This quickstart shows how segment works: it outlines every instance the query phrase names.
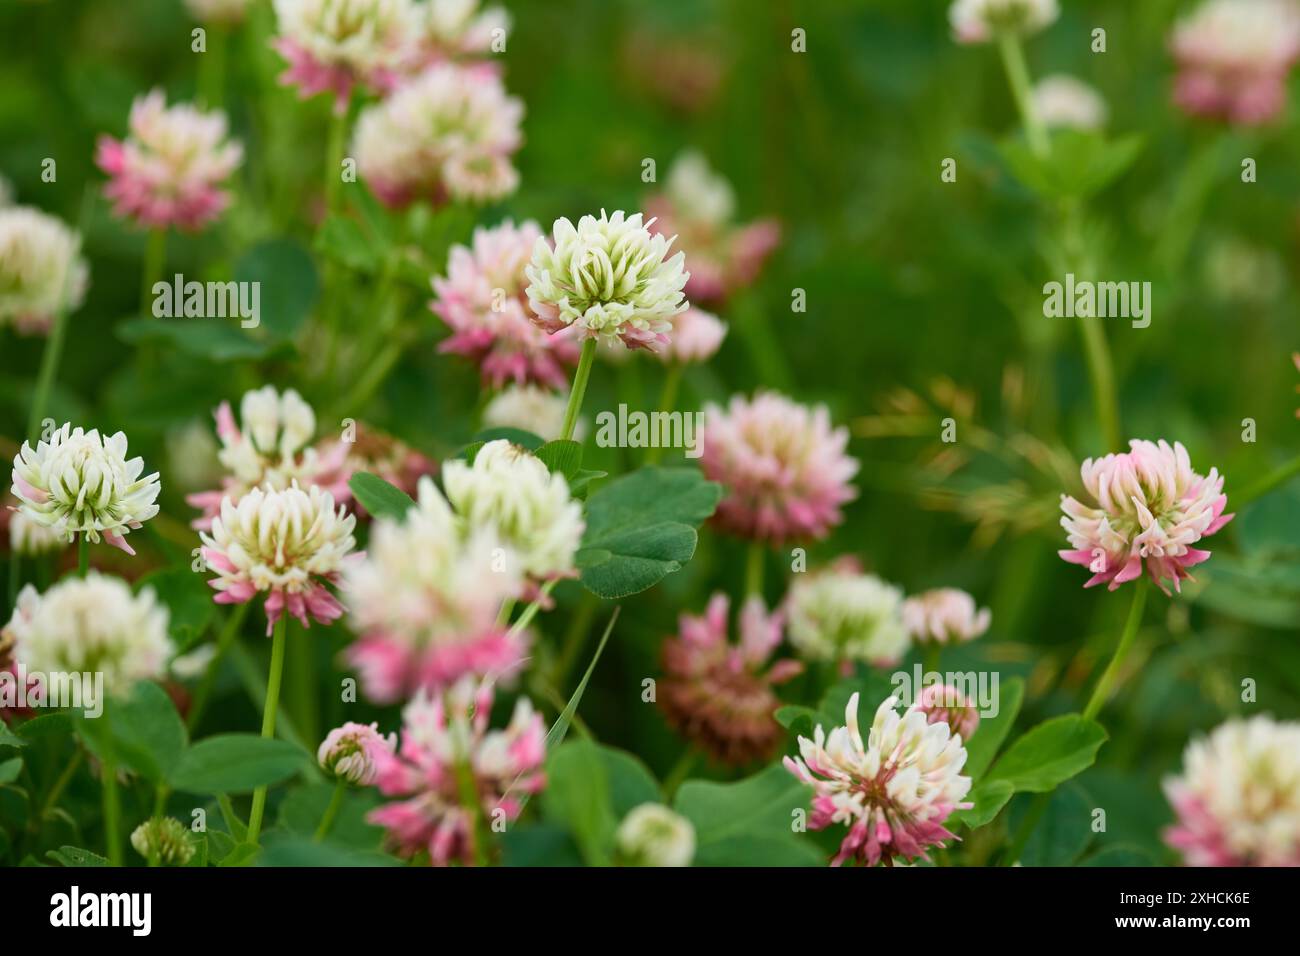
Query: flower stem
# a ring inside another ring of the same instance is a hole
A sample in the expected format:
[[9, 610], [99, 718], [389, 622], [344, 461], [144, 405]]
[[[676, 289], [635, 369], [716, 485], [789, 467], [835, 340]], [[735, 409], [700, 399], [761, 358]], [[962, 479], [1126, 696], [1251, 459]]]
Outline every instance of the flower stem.
[[668, 800], [672, 800], [681, 784], [686, 780], [696, 763], [698, 755], [693, 749], [687, 748], [665, 777], [662, 789], [665, 796]]
[[63, 347], [68, 316], [66, 308], [62, 308], [55, 314], [43, 352], [32, 404], [30, 408], [27, 432], [27, 438], [34, 442], [38, 439], [49, 396]]
[[1050, 144], [1045, 130], [1034, 108], [1032, 97], [1032, 88], [1019, 37], [1012, 32], [1004, 32], [998, 39], [999, 50], [1011, 91], [1021, 118], [1030, 147], [1037, 157], [1046, 157], [1050, 151]]
[[165, 261], [167, 233], [164, 228], [153, 228], [148, 234], [142, 270], [140, 309], [142, 316], [152, 316], [152, 310], [149, 306], [153, 287], [160, 279]]
[[[923, 658], [923, 678], [930, 673], [939, 673], [941, 649], [941, 645], [935, 641], [929, 641], [924, 645]], [[919, 688], [913, 690], [914, 699], [919, 698]]]
[[321, 842], [329, 833], [341, 807], [346, 789], [344, 781], [340, 779], [336, 783], [332, 796], [313, 838], [314, 842]]
[[1122, 440], [1113, 366], [1107, 341], [1099, 318], [1095, 316], [1081, 316], [1080, 325], [1092, 387], [1095, 409], [1106, 445], [1106, 451], [1120, 451]]
[[[266, 739], [274, 738], [279, 695], [284, 665], [287, 624], [288, 615], [282, 612], [274, 627], [272, 650], [261, 736]], [[267, 786], [260, 786], [254, 792], [248, 827], [248, 842], [256, 846], [260, 834], [267, 795]]]
[[762, 596], [763, 591], [764, 563], [765, 556], [761, 542], [757, 541], [751, 541], [748, 547], [745, 577], [745, 596]]
[[1269, 493], [1300, 473], [1300, 454], [1294, 458], [1270, 472], [1249, 486], [1242, 492], [1234, 497], [1233, 506], [1239, 508], [1252, 501]]
[[584, 340], [579, 361], [574, 377], [560, 437], [563, 441], [571, 439], [575, 430], [589, 378], [597, 347], [597, 341], [593, 336]]
[[[673, 362], [668, 366], [660, 398], [658, 404], [658, 411], [669, 412], [676, 401], [684, 369], [683, 362]], [[647, 451], [645, 463], [651, 465], [657, 464], [662, 455], [663, 447], [658, 444], [653, 444]]]
[[327, 150], [325, 191], [327, 215], [332, 215], [337, 211], [338, 196], [341, 179], [341, 170], [348, 113], [348, 103], [333, 112], [330, 125]]
[[548, 597], [555, 585], [555, 580], [545, 582], [541, 587], [540, 593], [537, 599], [529, 603], [524, 609], [509, 630], [509, 634], [513, 636], [525, 629], [531, 622], [538, 612], [543, 601]]
[[78, 548], [78, 576], [84, 579], [87, 575], [89, 566], [89, 539], [84, 531], [79, 535]]
[[1130, 651], [1137, 635], [1147, 597], [1148, 581], [1144, 574], [1135, 581], [1135, 591], [1127, 620], [1114, 654], [1094, 689], [1083, 712], [1084, 719], [1091, 719], [1095, 717], [1112, 692], [1125, 659]]
[[[100, 761], [103, 826], [105, 831], [106, 854], [111, 866], [117, 867], [123, 864], [123, 849], [121, 837], [121, 806], [112, 736], [111, 731], [105, 734], [99, 757]], [[107, 705], [101, 717], [107, 719]]]
[[221, 28], [209, 28], [207, 33], [208, 39], [208, 46], [201, 66], [199, 80], [199, 101], [205, 107], [210, 109], [220, 106], [223, 100], [225, 63], [225, 49], [227, 42], [227, 32]]
[[482, 809], [479, 799], [477, 786], [473, 770], [467, 760], [458, 760], [456, 766], [456, 774], [460, 803], [468, 818], [466, 829], [471, 857], [477, 867], [487, 866], [488, 861], [481, 837], [481, 824]]

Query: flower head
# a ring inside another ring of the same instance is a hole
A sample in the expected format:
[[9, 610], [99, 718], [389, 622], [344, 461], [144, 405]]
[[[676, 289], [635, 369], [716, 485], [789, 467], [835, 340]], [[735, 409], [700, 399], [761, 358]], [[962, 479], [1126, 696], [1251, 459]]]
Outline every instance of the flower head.
[[781, 745], [785, 734], [772, 715], [781, 703], [771, 688], [801, 673], [802, 664], [788, 659], [773, 663], [771, 658], [782, 637], [781, 615], [769, 615], [760, 598], [752, 597], [745, 603], [739, 618], [740, 641], [733, 645], [727, 640], [729, 599], [723, 593], [713, 595], [704, 616], [681, 615], [678, 635], [663, 642], [664, 677], [659, 687], [659, 700], [670, 725], [723, 763], [741, 765], [770, 757]]
[[1165, 790], [1178, 819], [1165, 835], [1166, 842], [1184, 855], [1186, 863], [1193, 866], [1300, 866], [1300, 723], [1276, 721], [1262, 714], [1247, 720], [1233, 719], [1219, 726], [1206, 738], [1192, 741], [1185, 750], [1182, 774], [1165, 781]]
[[64, 578], [41, 595], [29, 584], [20, 592], [16, 609], [5, 630], [13, 639], [13, 658], [30, 673], [103, 673], [105, 689], [112, 695], [125, 695], [136, 682], [163, 677], [174, 648], [168, 636], [169, 613], [148, 586], [135, 595], [123, 580], [90, 570], [85, 577]]
[[674, 317], [668, 343], [657, 355], [665, 362], [686, 364], [707, 361], [718, 351], [727, 333], [727, 325], [711, 313], [692, 307]]
[[356, 785], [367, 786], [374, 784], [378, 769], [376, 763], [381, 750], [391, 754], [396, 750], [396, 734], [385, 736], [379, 733], [377, 722], [369, 725], [347, 722], [330, 731], [318, 749], [317, 757], [321, 768], [334, 777]]
[[858, 462], [844, 453], [848, 442], [848, 430], [832, 428], [827, 408], [802, 406], [774, 392], [760, 392], [752, 399], [734, 396], [725, 410], [714, 405], [706, 406], [701, 467], [707, 478], [722, 483], [726, 492], [714, 519], [723, 528], [743, 537], [779, 545], [791, 539], [824, 537], [841, 519], [840, 506], [856, 497], [849, 482], [858, 470]]
[[1053, 74], [1042, 78], [1035, 86], [1033, 92], [1033, 103], [1035, 112], [1042, 123], [1048, 128], [1069, 128], [1088, 131], [1101, 129], [1106, 124], [1108, 110], [1105, 101], [1094, 88], [1072, 76], [1061, 74]]
[[940, 644], [961, 643], [975, 639], [988, 630], [992, 613], [987, 609], [978, 609], [974, 598], [965, 592], [955, 588], [939, 588], [907, 598], [902, 605], [902, 618], [904, 626], [913, 640], [919, 642], [932, 642]]
[[692, 299], [719, 305], [733, 292], [754, 282], [766, 260], [779, 243], [780, 227], [775, 220], [765, 219], [742, 225], [734, 223], [735, 201], [731, 184], [712, 170], [701, 154], [690, 150], [678, 156], [670, 169], [664, 193], [650, 197], [645, 205], [653, 220], [648, 226], [658, 234], [675, 235], [692, 268], [685, 290]]
[[417, 504], [399, 521], [380, 517], [373, 525], [366, 555], [345, 572], [351, 623], [360, 636], [346, 651], [347, 660], [358, 669], [366, 696], [380, 703], [393, 703], [424, 687], [448, 687], [466, 674], [499, 676], [517, 670], [528, 648], [528, 633], [512, 631], [497, 620], [502, 603], [524, 594], [519, 562], [503, 547], [494, 526], [471, 526], [459, 522], [430, 478], [422, 478], [419, 484]]
[[909, 638], [901, 617], [902, 593], [900, 589], [858, 569], [855, 562], [843, 561], [825, 569], [800, 575], [790, 588], [784, 603], [791, 643], [804, 659], [847, 663], [860, 660], [876, 665], [892, 664], [901, 659], [908, 648]]
[[150, 819], [141, 824], [131, 833], [130, 840], [132, 846], [140, 856], [148, 860], [156, 859], [160, 866], [185, 866], [193, 859], [196, 849], [185, 826], [176, 818], [168, 816]]
[[[484, 408], [483, 425], [489, 428], [509, 427], [524, 430], [547, 440], [557, 439], [561, 434], [567, 401], [564, 395], [537, 385], [508, 385], [493, 397]], [[584, 431], [583, 422], [579, 421], [574, 437], [580, 441]]]
[[865, 742], [858, 726], [859, 694], [852, 694], [846, 710], [846, 726], [833, 728], [828, 736], [819, 724], [812, 740], [799, 736], [800, 758], [785, 757], [785, 767], [814, 790], [810, 827], [818, 830], [838, 823], [850, 828], [832, 862], [837, 866], [851, 859], [866, 865], [902, 859], [926, 858], [926, 849], [955, 837], [942, 826], [952, 812], [972, 805], [962, 802], [971, 788], [971, 779], [961, 773], [967, 757], [960, 737], [952, 735], [946, 722], [929, 723], [926, 714], [915, 703], [900, 716], [894, 696], [880, 704]]
[[446, 278], [436, 277], [431, 282], [437, 298], [429, 306], [451, 327], [453, 334], [440, 345], [439, 351], [464, 355], [479, 364], [483, 381], [498, 389], [511, 380], [518, 385], [537, 383], [563, 390], [568, 384], [566, 367], [576, 364], [579, 350], [571, 334], [548, 335], [530, 320], [525, 292], [525, 269], [537, 241], [543, 236], [536, 222], [528, 221], [516, 227], [509, 219], [496, 227], [475, 229], [471, 246], [452, 245]]
[[626, 347], [656, 350], [667, 343], [672, 317], [688, 308], [682, 291], [690, 275], [683, 270], [684, 257], [681, 251], [668, 258], [673, 239], [650, 234], [639, 213], [629, 216], [618, 210], [610, 217], [602, 210], [601, 217], [583, 216], [575, 227], [566, 217], [554, 222], [553, 246], [541, 237], [535, 242], [530, 263], [524, 268], [529, 283], [526, 293], [537, 323], [551, 333], [576, 325], [582, 337], [618, 338]]
[[364, 85], [379, 91], [391, 90], [415, 53], [413, 45], [418, 30], [417, 9], [412, 0], [274, 0], [278, 34], [273, 45], [290, 65], [280, 78], [281, 84], [298, 86], [300, 97], [307, 98], [323, 92], [334, 93], [336, 111], [343, 112], [355, 86]]
[[75, 310], [83, 301], [88, 279], [88, 268], [80, 253], [80, 237], [59, 220], [35, 209], [24, 207], [0, 207], [0, 327], [11, 322], [19, 332], [46, 332], [58, 312]]
[[978, 709], [956, 686], [939, 684], [927, 684], [922, 690], [917, 703], [920, 710], [925, 713], [930, 723], [942, 722], [947, 724], [954, 735], [958, 735], [964, 741], [968, 741], [977, 729], [980, 719]]
[[103, 135], [97, 145], [97, 164], [110, 178], [104, 193], [113, 203], [115, 214], [149, 228], [160, 229], [172, 226], [186, 230], [197, 230], [217, 218], [229, 203], [230, 195], [222, 186], [242, 160], [242, 146], [228, 139], [227, 118], [221, 111], [203, 111], [187, 103], [167, 107], [162, 90], [155, 90], [133, 101], [129, 122], [129, 134], [124, 141]]
[[244, 603], [264, 593], [268, 636], [285, 608], [307, 628], [309, 617], [326, 624], [343, 615], [343, 608], [325, 586], [337, 580], [354, 545], [355, 517], [338, 507], [329, 493], [315, 486], [304, 492], [295, 480], [288, 489], [255, 488], [236, 501], [225, 498], [209, 532], [201, 533], [203, 557], [216, 575], [209, 583], [219, 604]]
[[510, 159], [521, 144], [522, 101], [508, 95], [494, 72], [441, 64], [403, 84], [383, 102], [365, 108], [357, 120], [352, 149], [360, 173], [375, 194], [389, 206], [402, 207], [421, 197], [438, 204], [453, 200], [482, 203], [502, 198], [516, 190], [520, 178]]
[[0, 525], [7, 523], [11, 553], [19, 555], [28, 556], [43, 555], [58, 551], [65, 547], [67, 542], [63, 536], [50, 528], [34, 521], [11, 505], [0, 516]]
[[1027, 35], [1038, 32], [1053, 23], [1059, 16], [1058, 0], [954, 0], [949, 9], [949, 18], [956, 40], [961, 43], [986, 43], [1002, 34]]
[[1062, 495], [1063, 525], [1072, 549], [1058, 552], [1065, 561], [1086, 566], [1093, 574], [1084, 587], [1106, 582], [1110, 591], [1141, 575], [1144, 567], [1152, 579], [1168, 594], [1164, 581], [1170, 579], [1178, 590], [1182, 579], [1192, 577], [1187, 569], [1210, 558], [1210, 552], [1192, 547], [1202, 538], [1213, 534], [1234, 516], [1222, 514], [1228, 498], [1222, 493], [1223, 479], [1213, 467], [1207, 477], [1193, 471], [1185, 448], [1179, 443], [1132, 440], [1129, 452], [1084, 461], [1081, 469], [1083, 484], [1095, 506], [1087, 505], [1070, 496]]
[[[474, 863], [472, 826], [476, 815], [493, 820], [500, 811], [508, 822], [517, 818], [522, 808], [520, 796], [540, 791], [544, 785], [545, 727], [527, 699], [519, 698], [505, 730], [488, 730], [494, 694], [490, 684], [477, 685], [467, 677], [443, 693], [420, 692], [404, 709], [400, 749], [394, 754], [379, 750], [377, 784], [382, 795], [401, 798], [371, 811], [367, 820], [387, 830], [387, 843], [404, 857], [425, 851], [433, 864]], [[462, 804], [460, 775], [470, 778], [477, 806], [470, 810]]]
[[1191, 115], [1211, 117], [1239, 125], [1258, 125], [1275, 119], [1285, 107], [1287, 75], [1300, 56], [1300, 12], [1290, 0], [1208, 0], [1175, 26], [1169, 45], [1180, 70], [1174, 85], [1174, 101]]
[[12, 474], [13, 492], [20, 501], [19, 511], [34, 523], [53, 530], [67, 541], [82, 533], [93, 543], [101, 540], [134, 555], [124, 536], [159, 512], [155, 502], [161, 489], [157, 472], [141, 477], [144, 467], [142, 458], [127, 459], [127, 438], [121, 431], [106, 439], [96, 430], [86, 432], [67, 423], [33, 448], [26, 441], [15, 458]]
[[615, 834], [615, 841], [619, 858], [625, 865], [657, 867], [688, 867], [694, 856], [696, 843], [694, 827], [689, 820], [659, 803], [645, 803], [633, 808], [621, 822]]
[[457, 61], [471, 60], [491, 54], [496, 49], [504, 51], [511, 20], [507, 10], [496, 6], [484, 7], [481, 0], [428, 0], [420, 5], [418, 16], [422, 29], [418, 43], [422, 63], [436, 63], [448, 60]]

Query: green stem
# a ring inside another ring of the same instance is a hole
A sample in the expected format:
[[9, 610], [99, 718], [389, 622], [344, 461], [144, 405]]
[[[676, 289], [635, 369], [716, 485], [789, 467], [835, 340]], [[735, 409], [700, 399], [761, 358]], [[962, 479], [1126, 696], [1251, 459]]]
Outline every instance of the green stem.
[[[272, 651], [261, 734], [264, 739], [274, 738], [279, 695], [284, 665], [288, 614], [282, 613], [274, 627]], [[260, 834], [267, 795], [267, 786], [260, 786], [254, 792], [248, 827], [248, 842], [256, 845]]]
[[488, 861], [485, 849], [481, 837], [481, 826], [482, 810], [479, 800], [478, 791], [473, 770], [467, 761], [462, 760], [457, 762], [456, 773], [460, 803], [468, 816], [467, 838], [470, 846], [470, 855], [476, 866], [482, 867], [487, 865]]
[[1086, 720], [1094, 718], [1113, 691], [1125, 659], [1130, 651], [1139, 629], [1148, 591], [1148, 580], [1144, 574], [1135, 581], [1135, 591], [1127, 620], [1114, 654], [1098, 682], [1082, 714]]
[[1032, 97], [1032, 86], [1019, 38], [1015, 33], [1005, 32], [998, 37], [999, 50], [1010, 88], [1022, 121], [1030, 147], [1037, 156], [1046, 157], [1050, 151], [1050, 145], [1046, 132], [1034, 108]]
[[524, 630], [528, 626], [539, 611], [541, 603], [552, 591], [556, 582], [552, 580], [544, 583], [541, 587], [541, 592], [538, 598], [528, 604], [510, 629], [509, 634], [513, 636]]
[[1235, 508], [1239, 508], [1252, 501], [1269, 493], [1300, 473], [1300, 456], [1297, 456], [1267, 474], [1249, 486], [1242, 492], [1234, 497], [1233, 504]]
[[286, 651], [288, 659], [287, 670], [288, 700], [294, 721], [300, 732], [310, 741], [320, 738], [319, 727], [316, 672], [316, 647], [309, 632], [299, 627], [296, 632], [298, 636], [288, 641]]
[[1081, 316], [1080, 328], [1083, 339], [1096, 412], [1105, 442], [1105, 450], [1118, 452], [1121, 448], [1122, 438], [1113, 366], [1105, 334], [1100, 319], [1095, 316]]
[[33, 400], [30, 410], [27, 431], [27, 438], [35, 443], [41, 434], [41, 426], [64, 343], [68, 316], [66, 309], [60, 309], [55, 316], [44, 347]]
[[187, 728], [191, 733], [196, 729], [210, 699], [223, 660], [231, 644], [239, 634], [245, 617], [251, 604], [246, 602], [235, 607], [229, 617], [218, 639], [215, 653], [207, 668], [202, 682], [196, 690], [186, 720]]
[[79, 535], [78, 546], [78, 576], [83, 579], [87, 576], [89, 565], [89, 540], [87, 535], [84, 531]]
[[345, 141], [349, 105], [345, 104], [333, 112], [330, 125], [327, 150], [327, 161], [325, 188], [327, 214], [332, 215], [336, 212], [341, 179], [342, 163]]
[[593, 336], [584, 340], [578, 365], [574, 377], [569, 397], [560, 438], [565, 441], [571, 439], [575, 430], [589, 378], [597, 347], [597, 341]]
[[33, 829], [38, 827], [44, 820], [47, 813], [56, 803], [71, 780], [82, 761], [82, 751], [77, 748], [46, 795], [40, 810], [32, 822]]
[[225, 29], [210, 27], [207, 30], [208, 46], [201, 64], [199, 82], [199, 103], [208, 108], [219, 107], [223, 100], [225, 64], [225, 49], [227, 41], [227, 35]]
[[142, 280], [140, 306], [141, 315], [145, 317], [153, 316], [153, 311], [150, 304], [153, 295], [153, 287], [160, 279], [165, 261], [167, 233], [164, 228], [153, 228], [148, 235], [142, 269]]
[[686, 779], [699, 758], [695, 750], [687, 748], [665, 777], [662, 789], [666, 799], [671, 801], [675, 795], [677, 790]]
[[1002, 866], [1013, 866], [1019, 859], [1032, 833], [1041, 819], [1051, 801], [1052, 792], [1036, 793], [1029, 807], [1023, 820], [1005, 854], [1002, 861]]
[[757, 541], [751, 541], [748, 548], [745, 575], [745, 596], [763, 596], [764, 565], [765, 556], [762, 544]]
[[[676, 402], [684, 369], [683, 362], [674, 362], [668, 366], [657, 410], [668, 413]], [[648, 449], [645, 461], [646, 465], [655, 465], [661, 457], [663, 450], [662, 446], [655, 444]]]
[[[924, 645], [923, 658], [923, 677], [930, 673], [940, 673], [941, 645], [935, 641], [929, 641]], [[919, 698], [920, 688], [913, 690], [915, 696]]]
[[569, 672], [586, 642], [598, 605], [597, 599], [589, 592], [584, 589], [578, 607], [570, 620], [569, 626], [561, 646], [561, 651], [554, 668], [552, 683], [557, 687], [565, 686]]
[[330, 802], [313, 837], [314, 842], [321, 842], [329, 833], [343, 802], [346, 787], [344, 781], [340, 779], [336, 783]]
[[[106, 854], [111, 866], [118, 867], [123, 864], [123, 846], [121, 836], [121, 805], [112, 735], [108, 733], [104, 737], [100, 758], [102, 811], [105, 834]], [[108, 720], [107, 705], [101, 718]]]

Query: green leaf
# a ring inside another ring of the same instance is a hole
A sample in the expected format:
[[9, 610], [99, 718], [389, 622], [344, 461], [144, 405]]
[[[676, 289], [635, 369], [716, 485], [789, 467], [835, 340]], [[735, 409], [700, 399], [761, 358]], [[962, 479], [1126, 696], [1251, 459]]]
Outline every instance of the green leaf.
[[234, 846], [220, 861], [217, 865], [224, 868], [243, 866], [254, 860], [263, 851], [260, 846], [249, 843], [239, 843]]
[[259, 283], [260, 327], [272, 336], [287, 340], [295, 334], [314, 307], [319, 293], [319, 280], [311, 254], [296, 241], [284, 239], [272, 239], [254, 246], [240, 258], [235, 267], [235, 280], [242, 283]]
[[534, 453], [547, 467], [550, 472], [562, 474], [568, 480], [578, 473], [582, 460], [582, 447], [578, 442], [571, 440], [556, 440], [542, 444]]
[[[332, 844], [362, 850], [374, 850], [379, 847], [383, 830], [365, 821], [366, 814], [379, 803], [375, 789], [347, 790], [326, 839]], [[280, 827], [301, 837], [313, 838], [334, 794], [335, 786], [332, 782], [292, 788], [280, 803], [277, 820]]]
[[0, 721], [0, 746], [7, 746], [15, 748], [20, 748], [27, 745], [27, 741], [9, 731], [7, 725]]
[[367, 850], [342, 846], [335, 842], [317, 843], [308, 838], [282, 836], [268, 842], [257, 861], [258, 867], [353, 867], [400, 866], [400, 861], [377, 850]]
[[14, 757], [7, 760], [0, 762], [0, 785], [9, 784], [17, 780], [21, 773], [23, 762], [22, 757]]
[[1142, 137], [1136, 134], [1108, 140], [1097, 134], [1073, 130], [1061, 130], [1053, 134], [1051, 152], [1046, 156], [1039, 156], [1022, 140], [1009, 140], [1000, 145], [1001, 155], [1014, 175], [1032, 191], [1045, 198], [1084, 198], [1101, 191], [1133, 164], [1144, 145]]
[[1005, 780], [993, 780], [974, 786], [967, 799], [974, 804], [971, 809], [954, 811], [952, 821], [974, 829], [984, 825], [993, 820], [1012, 797], [1015, 791], [1011, 783]]
[[558, 825], [540, 824], [533, 826], [509, 828], [500, 838], [502, 853], [502, 865], [510, 867], [579, 867], [583, 865], [583, 859], [568, 830]]
[[662, 799], [659, 784], [644, 763], [638, 758], [624, 751], [601, 745], [595, 745], [609, 782], [610, 804], [615, 816], [620, 819], [636, 807], [646, 803], [659, 803]]
[[1107, 738], [1106, 731], [1096, 722], [1075, 714], [1069, 714], [1040, 723], [1011, 744], [994, 766], [989, 776], [989, 780], [1006, 780], [1018, 792], [1046, 792], [1092, 765], [1098, 750]]
[[[1093, 805], [1084, 792], [1075, 783], [1067, 783], [1052, 793], [1045, 812], [1033, 831], [1020, 856], [1019, 862], [1026, 866], [1070, 866], [1084, 853], [1094, 836], [1092, 814]], [[1032, 798], [1022, 798], [1010, 812], [1009, 828], [1012, 833], [1016, 832]]]
[[758, 837], [734, 837], [724, 838], [698, 847], [692, 865], [699, 867], [826, 867], [826, 857], [813, 842], [789, 836], [780, 838]]
[[697, 540], [696, 527], [713, 514], [721, 495], [721, 486], [704, 479], [696, 469], [645, 468], [619, 478], [590, 496], [587, 506], [587, 528], [576, 560], [584, 586], [601, 598], [618, 599], [648, 589], [679, 568], [693, 556]]
[[1101, 850], [1082, 861], [1077, 865], [1087, 867], [1152, 867], [1158, 865], [1158, 861], [1150, 854], [1139, 847], [1124, 845], [1116, 845]]
[[109, 860], [88, 850], [72, 846], [65, 845], [56, 850], [47, 851], [47, 857], [64, 867], [81, 868], [94, 868], [111, 866]]
[[146, 779], [156, 783], [165, 779], [178, 765], [187, 744], [187, 732], [171, 698], [159, 685], [151, 682], [139, 682], [133, 688], [127, 699], [111, 701], [107, 709], [107, 716], [114, 739], [115, 758], [123, 766], [133, 769]]
[[690, 820], [696, 831], [697, 850], [694, 863], [698, 866], [737, 866], [760, 865], [823, 866], [827, 860], [813, 842], [795, 835], [796, 810], [806, 811], [810, 791], [778, 763], [744, 780], [728, 783], [688, 780], [679, 789], [674, 805], [675, 811]]
[[586, 863], [591, 866], [609, 866], [617, 820], [612, 805], [609, 776], [597, 746], [590, 741], [578, 740], [561, 746], [549, 755], [546, 766], [547, 785], [541, 796], [543, 814], [548, 822], [565, 826], [572, 835]]
[[621, 612], [621, 607], [616, 607], [587, 668], [569, 700], [548, 732], [545, 742], [548, 751], [562, 743], [583, 696], [589, 680], [595, 669], [610, 635]]
[[249, 734], [228, 734], [211, 737], [197, 743], [185, 752], [169, 779], [171, 786], [177, 790], [198, 794], [241, 793], [278, 783], [292, 776], [303, 768], [308, 756], [296, 746], [278, 739], [267, 739]]
[[1020, 678], [1014, 678], [1000, 684], [997, 702], [999, 711], [996, 716], [982, 718], [970, 740], [966, 742], [967, 759], [963, 773], [978, 781], [992, 762], [998, 750], [1009, 734], [1019, 713], [1024, 693], [1024, 681]]
[[263, 359], [275, 354], [293, 350], [264, 336], [256, 334], [258, 330], [241, 328], [238, 319], [205, 318], [148, 318], [131, 319], [118, 323], [115, 328], [116, 337], [129, 344], [159, 343], [186, 354], [216, 362]]
[[359, 503], [374, 517], [385, 517], [400, 521], [415, 503], [409, 495], [378, 476], [367, 472], [356, 472], [349, 481], [349, 487]]
[[171, 636], [179, 653], [191, 649], [204, 635], [216, 609], [211, 590], [206, 584], [204, 576], [186, 567], [159, 570], [144, 576], [136, 585], [137, 594], [143, 587], [151, 587], [159, 599], [169, 610]]
[[383, 260], [383, 252], [354, 219], [333, 215], [325, 219], [317, 233], [314, 244], [316, 250], [353, 270], [366, 273], [374, 273], [378, 271]]

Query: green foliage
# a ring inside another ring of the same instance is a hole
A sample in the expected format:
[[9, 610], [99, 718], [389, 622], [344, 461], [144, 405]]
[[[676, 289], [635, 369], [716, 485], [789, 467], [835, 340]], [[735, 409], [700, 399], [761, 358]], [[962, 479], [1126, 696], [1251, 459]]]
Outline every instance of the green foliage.
[[249, 792], [260, 786], [282, 782], [302, 770], [308, 757], [302, 750], [283, 740], [261, 738], [251, 734], [223, 734], [207, 738], [195, 744], [184, 753], [167, 781], [175, 790], [203, 794], [229, 794]]

